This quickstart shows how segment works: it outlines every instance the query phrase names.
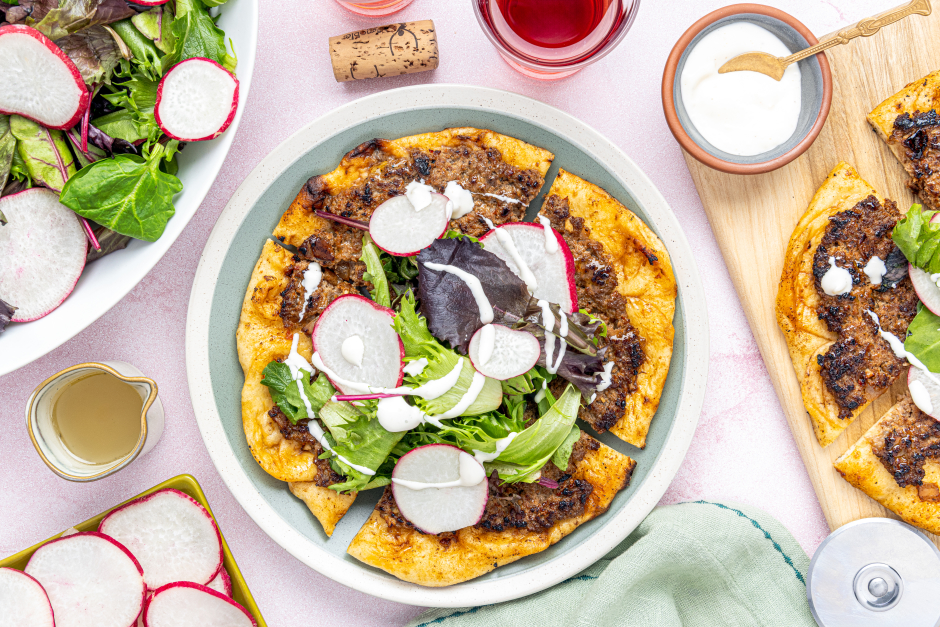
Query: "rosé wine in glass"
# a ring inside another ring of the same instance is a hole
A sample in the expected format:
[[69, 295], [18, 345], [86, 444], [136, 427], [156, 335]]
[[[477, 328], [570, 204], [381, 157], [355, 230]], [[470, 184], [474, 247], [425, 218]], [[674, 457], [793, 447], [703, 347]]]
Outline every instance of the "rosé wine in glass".
[[398, 11], [410, 4], [414, 0], [337, 0], [338, 3], [345, 8], [357, 14], [368, 16], [382, 16], [389, 15]]

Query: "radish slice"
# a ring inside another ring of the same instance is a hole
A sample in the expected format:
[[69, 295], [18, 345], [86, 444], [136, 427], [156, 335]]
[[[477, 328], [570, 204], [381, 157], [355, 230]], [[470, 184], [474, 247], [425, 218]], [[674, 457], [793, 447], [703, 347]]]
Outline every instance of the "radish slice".
[[239, 83], [233, 74], [211, 59], [196, 57], [177, 63], [165, 75], [158, 86], [154, 114], [157, 122], [167, 135], [177, 140], [189, 142], [215, 139], [226, 130], [234, 118], [238, 104]]
[[147, 586], [150, 591], [170, 582], [186, 581], [205, 584], [214, 579], [221, 567], [223, 558], [221, 538], [214, 520], [204, 507], [188, 495], [173, 489], [165, 489], [131, 502], [114, 510], [101, 521], [98, 531], [116, 539], [129, 548], [142, 565]]
[[[321, 315], [314, 328], [312, 335], [313, 347], [328, 370], [327, 374], [336, 388], [346, 394], [370, 391], [366, 388], [394, 388], [401, 384], [404, 374], [404, 348], [400, 338], [393, 328], [394, 311], [359, 295], [343, 295], [332, 302]], [[343, 351], [344, 343], [348, 347], [353, 343], [346, 341], [357, 336], [365, 347], [359, 364], [353, 363], [350, 351]]]
[[474, 367], [483, 375], [498, 380], [506, 380], [529, 371], [536, 363], [542, 349], [537, 338], [529, 332], [514, 330], [504, 326], [489, 324], [478, 330], [471, 339], [469, 346], [469, 356]]
[[157, 589], [148, 603], [143, 615], [144, 627], [256, 627], [256, 622], [247, 610], [230, 598], [205, 586], [187, 582], [174, 582]]
[[0, 568], [0, 622], [0, 627], [54, 627], [53, 610], [48, 595], [40, 583], [31, 576], [23, 572], [9, 568]]
[[209, 588], [230, 597], [233, 595], [233, 590], [231, 578], [225, 568], [223, 567], [212, 581], [206, 586]]
[[133, 0], [133, 4], [145, 6], [159, 6], [167, 3], [170, 0]]
[[446, 196], [438, 193], [431, 193], [431, 204], [418, 211], [406, 196], [395, 196], [382, 203], [373, 213], [370, 220], [369, 231], [374, 243], [383, 250], [395, 256], [411, 256], [430, 245], [446, 231], [450, 215], [447, 205], [449, 201]]
[[[482, 465], [470, 455], [453, 446], [441, 444], [432, 444], [415, 448], [400, 458], [392, 472], [392, 493], [403, 516], [424, 532], [434, 534], [461, 529], [475, 524], [482, 518], [488, 498], [488, 482]], [[453, 484], [462, 483], [451, 487], [426, 487], [422, 489], [412, 489], [416, 487], [448, 483]], [[409, 482], [406, 487], [401, 481]]]
[[911, 366], [908, 373], [908, 387], [915, 405], [925, 413], [940, 421], [940, 375], [926, 372], [917, 367]]
[[[537, 286], [532, 294], [535, 298], [558, 304], [566, 313], [572, 313], [577, 310], [577, 295], [575, 279], [575, 269], [573, 257], [563, 237], [556, 231], [552, 230], [558, 242], [558, 249], [553, 252], [546, 251], [546, 229], [541, 224], [527, 223], [507, 223], [497, 227], [510, 235], [520, 258], [533, 274], [537, 282]], [[518, 265], [511, 254], [497, 239], [496, 229], [492, 229], [479, 239], [486, 250], [493, 253], [505, 262], [513, 273], [523, 278]]]
[[59, 202], [57, 194], [47, 189], [34, 188], [0, 199], [0, 210], [9, 222], [0, 227], [0, 299], [17, 308], [12, 321], [25, 322], [43, 317], [60, 305], [72, 291], [84, 268], [86, 257], [86, 240], [81, 223], [75, 213]]
[[925, 271], [909, 263], [909, 273], [913, 286], [918, 297], [929, 310], [936, 315], [940, 315], [940, 288], [935, 281], [931, 280], [931, 275]]
[[98, 532], [85, 532], [58, 539], [45, 544], [35, 551], [24, 570], [44, 587], [52, 606], [57, 627], [128, 627], [134, 623], [143, 606], [145, 590], [141, 566], [131, 553], [120, 543]]
[[25, 25], [7, 25], [0, 28], [0, 82], [0, 113], [17, 114], [31, 119], [49, 128], [58, 129], [72, 128], [82, 117], [90, 104], [90, 95], [78, 69], [68, 56], [55, 44], [37, 30]]

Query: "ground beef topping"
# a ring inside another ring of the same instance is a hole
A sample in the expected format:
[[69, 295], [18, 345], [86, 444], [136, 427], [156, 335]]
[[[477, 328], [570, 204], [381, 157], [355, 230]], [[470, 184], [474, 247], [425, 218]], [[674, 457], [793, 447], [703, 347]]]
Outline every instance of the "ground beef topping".
[[[900, 252], [891, 238], [892, 229], [900, 217], [896, 204], [889, 200], [883, 205], [872, 195], [850, 209], [832, 216], [813, 258], [813, 271], [816, 289], [821, 300], [816, 314], [838, 338], [824, 353], [816, 356], [823, 380], [840, 408], [840, 419], [848, 418], [859, 407], [881, 395], [901, 374], [906, 362], [896, 356], [887, 341], [880, 337], [877, 324], [871, 314], [876, 314], [882, 329], [904, 340], [908, 327], [916, 312], [918, 299], [908, 276], [894, 280], [883, 280], [880, 285], [872, 285], [863, 269], [875, 255], [883, 260], [896, 259]], [[823, 291], [820, 282], [830, 267], [830, 258], [851, 274], [853, 282], [852, 290], [845, 295], [830, 296]]]
[[[554, 524], [562, 520], [579, 517], [584, 513], [585, 504], [594, 488], [589, 482], [572, 476], [577, 466], [588, 452], [600, 449], [600, 443], [583, 432], [580, 439], [576, 442], [567, 467], [563, 472], [549, 462], [542, 470], [542, 477], [556, 481], [559, 486], [553, 490], [538, 483], [501, 484], [495, 474], [489, 478], [489, 497], [482, 519], [473, 527], [494, 531], [521, 529], [536, 533], [550, 529]], [[377, 506], [377, 511], [391, 528], [416, 528], [401, 515], [397, 507], [391, 489], [387, 487]], [[445, 546], [454, 540], [453, 531], [437, 535]]]
[[278, 427], [283, 437], [301, 444], [304, 451], [311, 453], [317, 458], [315, 464], [318, 470], [314, 483], [321, 487], [325, 487], [344, 482], [346, 478], [334, 471], [327, 459], [318, 459], [324, 451], [321, 445], [308, 430], [307, 425], [310, 419], [300, 419], [293, 425], [276, 404], [268, 413]]
[[899, 487], [917, 486], [919, 495], [922, 500], [940, 502], [940, 488], [934, 483], [924, 483], [925, 472], [923, 467], [927, 460], [940, 458], [940, 422], [921, 412], [909, 399], [905, 399], [896, 408], [896, 415], [891, 418], [890, 428], [872, 444], [873, 452], [892, 475]]
[[[610, 387], [596, 395], [595, 401], [582, 409], [579, 416], [599, 432], [607, 431], [624, 416], [627, 397], [636, 391], [639, 371], [645, 360], [644, 340], [636, 331], [627, 315], [625, 299], [617, 289], [618, 279], [611, 259], [600, 243], [591, 238], [591, 229], [584, 224], [583, 218], [570, 216], [568, 200], [553, 194], [545, 200], [541, 213], [550, 219], [553, 228], [562, 234], [573, 256], [576, 269], [576, 284], [579, 306], [607, 324], [607, 336], [600, 338], [599, 347], [607, 347], [605, 359], [615, 362]], [[564, 390], [565, 382], [553, 381], [553, 393], [559, 394]], [[651, 263], [657, 259], [652, 255]]]
[[330, 303], [341, 295], [358, 293], [353, 284], [343, 280], [334, 272], [328, 269], [323, 270], [320, 284], [306, 300], [306, 308], [304, 304], [306, 291], [302, 284], [304, 273], [311, 263], [306, 260], [295, 256], [295, 262], [286, 269], [285, 274], [289, 283], [281, 293], [281, 304], [279, 313], [285, 328], [293, 332], [302, 329], [309, 334], [312, 330], [312, 326], [321, 313]]
[[904, 156], [902, 163], [911, 178], [908, 183], [909, 188], [919, 195], [925, 206], [932, 210], [940, 210], [940, 117], [934, 109], [926, 112], [904, 113], [895, 119], [893, 132], [888, 139], [888, 143], [900, 147]]

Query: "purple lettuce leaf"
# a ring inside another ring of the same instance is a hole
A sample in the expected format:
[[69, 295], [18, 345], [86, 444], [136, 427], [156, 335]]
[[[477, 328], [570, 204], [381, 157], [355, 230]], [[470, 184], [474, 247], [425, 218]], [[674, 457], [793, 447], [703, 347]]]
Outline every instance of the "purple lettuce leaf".
[[11, 322], [12, 316], [17, 308], [10, 305], [1, 299], [0, 300], [0, 334], [4, 331], [6, 326]]
[[105, 28], [99, 25], [95, 25], [58, 40], [56, 43], [75, 64], [86, 84], [92, 86], [109, 82], [111, 74], [122, 58], [121, 52], [115, 40]]
[[136, 12], [123, 0], [61, 0], [55, 8], [50, 9], [40, 21], [33, 14], [32, 19], [38, 21], [33, 26], [54, 41], [95, 25], [108, 24], [134, 16]]

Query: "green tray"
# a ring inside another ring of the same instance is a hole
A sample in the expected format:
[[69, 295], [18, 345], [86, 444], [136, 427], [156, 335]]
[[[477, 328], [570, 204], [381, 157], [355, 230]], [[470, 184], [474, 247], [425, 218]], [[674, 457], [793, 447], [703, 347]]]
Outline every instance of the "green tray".
[[[163, 489], [172, 488], [191, 496], [206, 508], [215, 520], [204, 493], [196, 479], [192, 475], [184, 474], [169, 479], [138, 495], [94, 517], [73, 526], [80, 531], [95, 531], [103, 518], [112, 510], [131, 501]], [[233, 598], [252, 614], [259, 627], [267, 627], [246, 583], [225, 540], [222, 535], [222, 544], [224, 557], [223, 564], [232, 579]], [[60, 537], [60, 533], [16, 554], [0, 560], [0, 566], [23, 570], [33, 553], [41, 546]]]

